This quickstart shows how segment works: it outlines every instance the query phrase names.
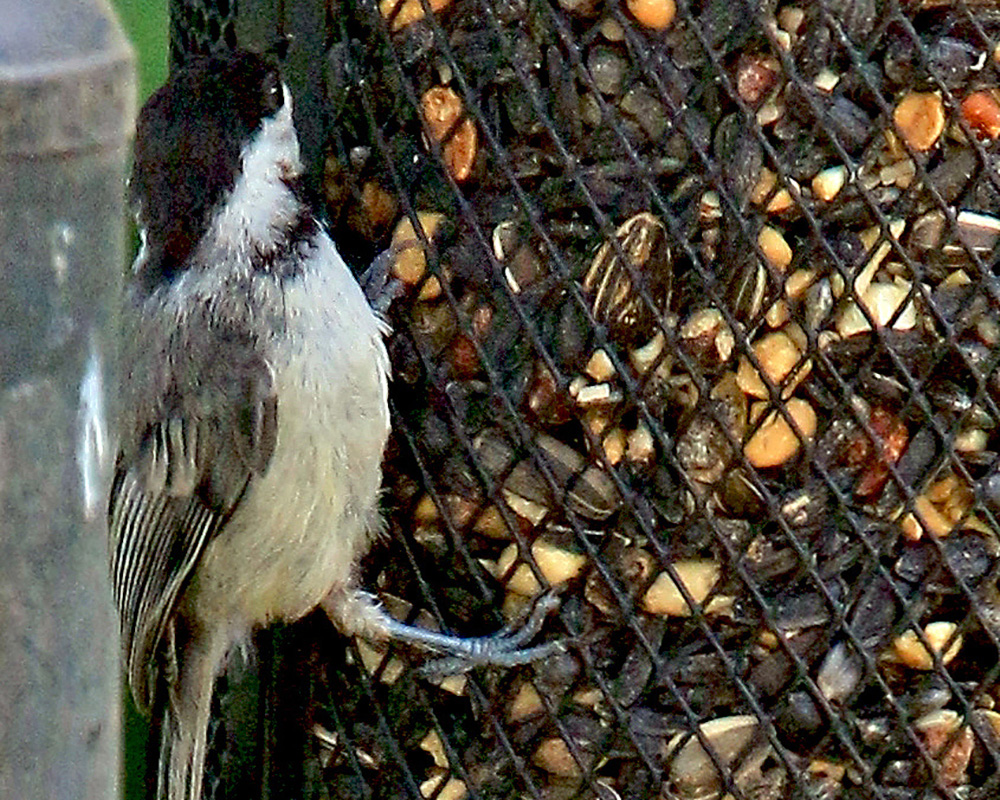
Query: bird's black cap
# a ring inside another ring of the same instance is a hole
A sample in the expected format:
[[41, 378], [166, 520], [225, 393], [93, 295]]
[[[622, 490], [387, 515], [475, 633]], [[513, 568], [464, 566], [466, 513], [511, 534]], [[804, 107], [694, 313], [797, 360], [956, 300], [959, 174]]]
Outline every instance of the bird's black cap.
[[148, 251], [143, 267], [159, 279], [169, 279], [183, 268], [188, 257], [208, 227], [213, 210], [235, 183], [240, 169], [240, 154], [264, 119], [282, 107], [284, 100], [277, 62], [273, 58], [242, 50], [229, 54], [196, 58], [172, 74], [166, 83], [154, 93], [141, 111], [137, 122], [134, 165], [130, 185], [130, 197], [136, 208], [138, 225], [145, 231]]

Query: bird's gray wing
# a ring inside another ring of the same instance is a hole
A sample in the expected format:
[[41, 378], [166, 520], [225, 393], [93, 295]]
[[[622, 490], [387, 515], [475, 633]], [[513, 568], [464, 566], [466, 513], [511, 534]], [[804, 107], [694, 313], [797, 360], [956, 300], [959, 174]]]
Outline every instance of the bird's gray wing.
[[119, 613], [128, 680], [138, 706], [147, 710], [153, 698], [159, 646], [180, 596], [206, 547], [233, 512], [254, 476], [265, 470], [276, 445], [277, 405], [270, 368], [245, 342], [223, 338], [213, 341], [210, 353], [175, 336], [165, 350], [170, 367], [160, 371], [167, 378], [156, 380], [156, 365], [139, 357], [126, 364], [135, 386], [126, 385], [120, 435], [121, 443], [108, 509], [112, 584]]

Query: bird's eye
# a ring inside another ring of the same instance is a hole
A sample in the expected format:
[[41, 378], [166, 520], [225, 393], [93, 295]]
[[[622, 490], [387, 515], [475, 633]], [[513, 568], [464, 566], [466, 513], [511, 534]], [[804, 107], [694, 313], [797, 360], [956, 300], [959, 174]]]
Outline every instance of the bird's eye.
[[266, 114], [272, 114], [282, 107], [284, 101], [283, 88], [277, 72], [271, 71], [265, 77], [262, 86], [262, 99], [264, 108]]

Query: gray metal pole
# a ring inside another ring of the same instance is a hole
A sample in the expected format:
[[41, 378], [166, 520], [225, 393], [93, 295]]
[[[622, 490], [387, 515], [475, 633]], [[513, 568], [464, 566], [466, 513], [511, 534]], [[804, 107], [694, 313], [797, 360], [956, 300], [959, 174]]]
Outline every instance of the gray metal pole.
[[120, 780], [120, 693], [117, 628], [107, 576], [104, 506], [112, 443], [108, 441], [106, 390], [113, 376], [115, 314], [124, 257], [123, 180], [134, 113], [134, 70], [131, 51], [104, 0], [0, 0], [0, 798], [115, 798]]

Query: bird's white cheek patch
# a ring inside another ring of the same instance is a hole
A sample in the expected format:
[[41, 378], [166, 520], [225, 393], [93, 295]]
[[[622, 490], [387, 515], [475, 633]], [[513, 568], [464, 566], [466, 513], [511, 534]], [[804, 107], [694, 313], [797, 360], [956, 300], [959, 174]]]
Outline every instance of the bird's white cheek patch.
[[267, 251], [284, 234], [286, 226], [294, 220], [299, 209], [299, 203], [285, 182], [301, 174], [302, 166], [297, 138], [292, 117], [292, 100], [286, 86], [284, 105], [274, 116], [263, 121], [260, 129], [244, 150], [241, 157], [242, 169], [234, 187], [213, 224], [215, 244], [230, 252]]

